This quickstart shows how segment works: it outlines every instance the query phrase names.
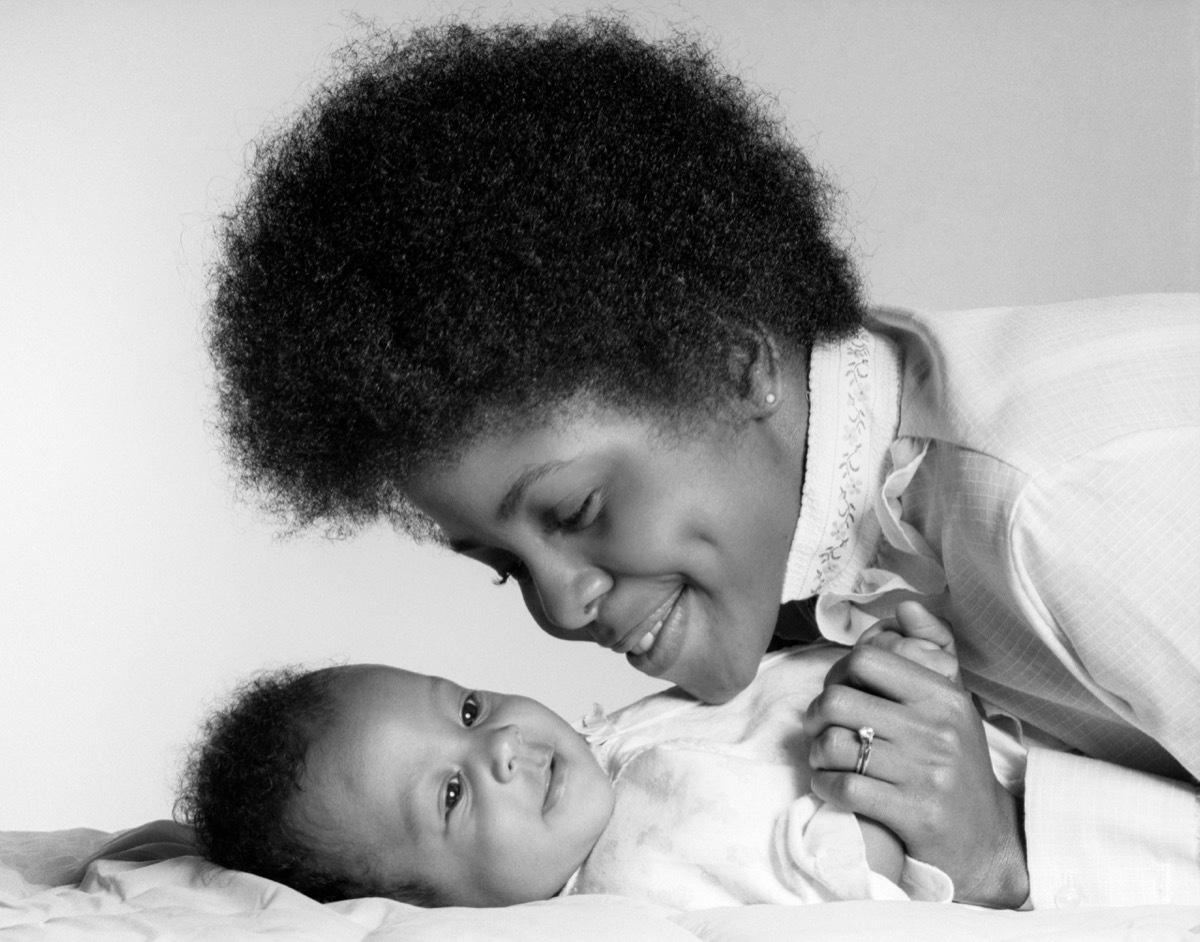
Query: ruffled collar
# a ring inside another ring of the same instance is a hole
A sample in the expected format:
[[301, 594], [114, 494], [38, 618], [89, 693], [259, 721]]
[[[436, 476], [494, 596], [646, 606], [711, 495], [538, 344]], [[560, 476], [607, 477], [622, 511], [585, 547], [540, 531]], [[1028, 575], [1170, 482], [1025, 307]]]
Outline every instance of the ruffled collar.
[[871, 509], [874, 496], [879, 493], [890, 464], [888, 450], [896, 436], [899, 424], [901, 356], [894, 342], [863, 329], [843, 341], [815, 344], [810, 352], [807, 451], [800, 512], [785, 572], [783, 600], [805, 599], [827, 591], [849, 589], [873, 556], [880, 537], [880, 524]]

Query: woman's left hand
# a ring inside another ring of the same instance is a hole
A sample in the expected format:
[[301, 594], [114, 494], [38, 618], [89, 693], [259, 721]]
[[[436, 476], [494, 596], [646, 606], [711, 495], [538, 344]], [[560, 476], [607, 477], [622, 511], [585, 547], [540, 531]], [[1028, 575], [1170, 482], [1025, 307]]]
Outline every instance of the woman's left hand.
[[[994, 778], [984, 730], [969, 693], [952, 680], [877, 645], [859, 645], [830, 669], [823, 692], [811, 703], [804, 722], [814, 737], [809, 759], [814, 770], [812, 788], [816, 796], [887, 826], [902, 839], [910, 856], [941, 868], [953, 879], [957, 901], [1013, 909], [1025, 903], [1029, 889], [1018, 802]], [[868, 725], [876, 733], [864, 774], [854, 773], [860, 746], [857, 730]]]

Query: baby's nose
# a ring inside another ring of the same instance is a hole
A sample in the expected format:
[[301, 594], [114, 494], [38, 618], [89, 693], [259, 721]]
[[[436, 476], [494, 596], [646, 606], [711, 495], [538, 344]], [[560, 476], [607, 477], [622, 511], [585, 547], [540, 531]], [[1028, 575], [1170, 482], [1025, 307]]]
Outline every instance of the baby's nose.
[[523, 770], [541, 773], [549, 766], [555, 751], [550, 744], [526, 742], [519, 727], [511, 725], [496, 730], [492, 735], [490, 756], [492, 773], [498, 781], [506, 782], [510, 781]]
[[489, 758], [493, 777], [502, 782], [507, 782], [513, 777], [518, 756], [522, 747], [520, 731], [516, 726], [508, 725], [497, 729], [492, 732], [489, 743]]

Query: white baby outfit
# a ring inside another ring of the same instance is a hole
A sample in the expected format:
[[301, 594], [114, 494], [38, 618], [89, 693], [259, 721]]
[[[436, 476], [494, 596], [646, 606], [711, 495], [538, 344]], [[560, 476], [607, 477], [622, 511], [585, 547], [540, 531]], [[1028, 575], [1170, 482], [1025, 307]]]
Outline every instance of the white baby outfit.
[[828, 668], [846, 652], [842, 647], [821, 644], [772, 653], [765, 658], [752, 685], [723, 705], [704, 705], [676, 690], [655, 694], [609, 715], [588, 718], [580, 728], [614, 784], [615, 804], [611, 821], [589, 856], [562, 893], [613, 893], [639, 898], [681, 910], [754, 903], [795, 904], [854, 899], [950, 901], [954, 891], [949, 877], [938, 869], [907, 857], [899, 886], [868, 869], [861, 830], [854, 815], [831, 807], [810, 793], [809, 740], [803, 729], [804, 710], [820, 691]]

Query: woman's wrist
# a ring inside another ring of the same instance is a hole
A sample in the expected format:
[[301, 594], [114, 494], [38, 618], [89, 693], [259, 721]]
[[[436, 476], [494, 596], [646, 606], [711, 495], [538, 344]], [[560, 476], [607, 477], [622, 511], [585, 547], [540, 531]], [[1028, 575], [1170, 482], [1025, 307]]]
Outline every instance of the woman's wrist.
[[1022, 799], [1003, 791], [1007, 801], [1001, 802], [1007, 811], [1005, 824], [1001, 828], [1002, 835], [991, 853], [981, 861], [982, 867], [977, 878], [970, 885], [956, 886], [955, 901], [1001, 909], [1020, 909], [1025, 907], [1029, 899], [1030, 885], [1027, 863], [1024, 829], [1024, 811]]

